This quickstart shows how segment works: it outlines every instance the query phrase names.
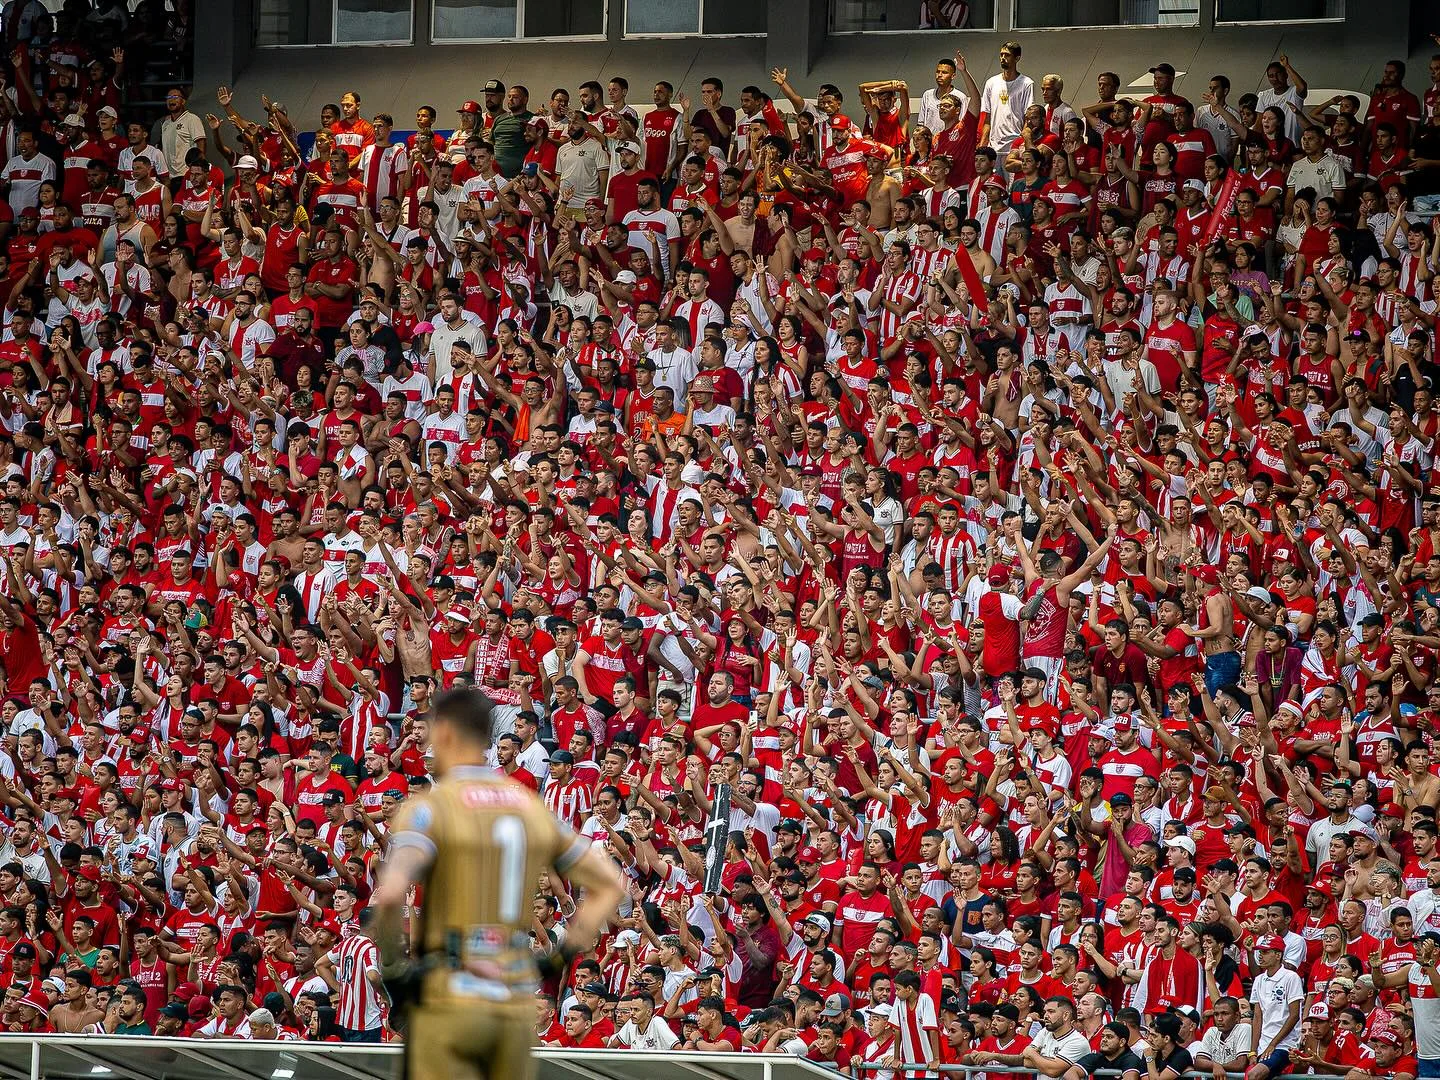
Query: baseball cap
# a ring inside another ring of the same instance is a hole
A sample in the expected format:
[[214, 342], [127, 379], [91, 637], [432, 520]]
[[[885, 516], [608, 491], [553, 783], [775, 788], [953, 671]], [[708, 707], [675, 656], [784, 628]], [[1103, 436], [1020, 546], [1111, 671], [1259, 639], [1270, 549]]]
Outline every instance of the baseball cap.
[[236, 169], [258, 169], [258, 161], [253, 155], [243, 155], [236, 162]]
[[810, 261], [823, 262], [825, 259], [825, 253], [820, 247], [812, 247], [804, 252], [802, 256], [802, 261]]
[[34, 946], [28, 942], [23, 941], [14, 946], [11, 952], [11, 956], [15, 958], [27, 958], [34, 959], [37, 954]]
[[97, 116], [102, 115], [108, 115], [114, 118], [118, 119], [118, 112], [113, 106], [106, 105], [97, 110]]
[[1113, 726], [1116, 730], [1132, 730], [1135, 725], [1133, 715], [1127, 712], [1122, 712], [1115, 715], [1112, 722]]
[[1191, 190], [1196, 191], [1203, 195], [1205, 192], [1205, 184], [1202, 180], [1196, 179], [1190, 179], [1185, 182], [1184, 186], [1184, 190]]
[[989, 571], [987, 577], [989, 584], [994, 585], [1002, 585], [1010, 581], [1011, 573], [1008, 567], [1001, 565], [995, 565]]
[[824, 1008], [821, 1015], [831, 1017], [838, 1016], [851, 1007], [851, 999], [845, 994], [837, 992], [830, 995], [825, 999]]
[[871, 1006], [867, 1011], [867, 1016], [879, 1017], [884, 1020], [888, 1021], [892, 1018], [893, 1012], [892, 1006], [886, 1003], [882, 1003]]
[[550, 755], [549, 760], [551, 764], [574, 764], [575, 759], [573, 754], [569, 751], [564, 749], [558, 749]]
[[1131, 796], [1123, 792], [1118, 792], [1111, 796], [1109, 801], [1112, 806], [1119, 805], [1124, 805], [1128, 806], [1133, 805], [1133, 800]]
[[337, 919], [330, 917], [321, 921], [315, 928], [317, 931], [322, 930], [329, 932], [337, 939], [341, 937], [341, 929]]
[[1370, 1038], [1371, 1043], [1382, 1043], [1394, 1046], [1401, 1046], [1401, 1040], [1397, 1033], [1388, 1028], [1383, 1028], [1376, 1031]]
[[1174, 66], [1167, 62], [1163, 62], [1148, 69], [1150, 73], [1164, 73], [1173, 77], [1175, 74]]
[[821, 929], [823, 933], [829, 934], [831, 928], [831, 923], [828, 917], [817, 912], [809, 914], [804, 921]]
[[617, 148], [619, 152], [623, 153], [627, 152], [639, 155], [643, 152], [639, 144], [633, 141], [626, 141], [620, 143]]
[[88, 864], [77, 867], [74, 872], [76, 876], [92, 882], [99, 882], [101, 875], [99, 868], [93, 865]]
[[1324, 1000], [1317, 1000], [1310, 1008], [1307, 1014], [1307, 1019], [1321, 1021], [1328, 1021], [1330, 1018], [1330, 1011], [1328, 1006]]
[[162, 782], [161, 786], [162, 790], [167, 791], [176, 792], [184, 790], [184, 785], [179, 779], [169, 778]]
[[83, 119], [78, 113], [71, 113], [66, 115], [62, 122], [64, 126], [82, 128], [86, 125]]
[[818, 852], [813, 846], [807, 846], [800, 849], [796, 856], [796, 862], [819, 862], [819, 857]]
[[497, 79], [491, 79], [486, 82], [482, 88], [482, 92], [487, 93], [503, 93], [505, 90], [505, 85]]
[[775, 828], [775, 832], [792, 832], [798, 835], [803, 833], [803, 828], [799, 821], [793, 818], [782, 820]]
[[466, 100], [457, 111], [461, 113], [469, 113], [478, 114], [481, 110], [479, 103], [473, 100]]
[[344, 793], [337, 791], [330, 791], [325, 793], [322, 799], [322, 805], [326, 806], [343, 804], [345, 800]]
[[842, 114], [835, 114], [829, 122], [829, 126], [834, 130], [849, 130], [851, 126], [851, 122], [849, 118]]
[[597, 981], [591, 981], [586, 983], [579, 988], [582, 992], [599, 996], [603, 996], [608, 993], [608, 989], [604, 983]]
[[1383, 816], [1388, 816], [1403, 819], [1406, 815], [1406, 811], [1404, 807], [1397, 803], [1393, 802], [1388, 802], [1380, 807], [1379, 813]]
[[1194, 856], [1196, 852], [1196, 846], [1194, 840], [1187, 836], [1176, 836], [1165, 841], [1166, 848], [1174, 848], [1186, 851], [1189, 855]]
[[185, 1020], [189, 1018], [189, 1012], [187, 1004], [179, 1001], [175, 1001], [164, 1006], [160, 1011], [160, 1015], [179, 1020]]
[[1256, 941], [1255, 948], [1256, 951], [1265, 951], [1270, 950], [1283, 952], [1285, 948], [1285, 943], [1281, 937], [1274, 935], [1266, 935], [1261, 937]]

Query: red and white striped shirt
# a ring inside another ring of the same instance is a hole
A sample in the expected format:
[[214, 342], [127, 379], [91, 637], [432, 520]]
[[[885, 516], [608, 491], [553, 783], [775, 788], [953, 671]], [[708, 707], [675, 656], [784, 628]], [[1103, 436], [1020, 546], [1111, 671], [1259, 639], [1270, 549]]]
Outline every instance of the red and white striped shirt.
[[[923, 1065], [933, 1060], [934, 1049], [929, 1032], [938, 1031], [938, 1019], [934, 1001], [928, 994], [920, 993], [913, 1004], [903, 1001], [897, 996], [893, 1006], [891, 1026], [896, 1031], [894, 1054], [902, 1064]], [[925, 1076], [934, 1077], [934, 1073], [913, 1071], [905, 1073], [907, 1077]]]
[[359, 152], [358, 171], [364, 185], [367, 205], [372, 212], [378, 214], [379, 200], [388, 196], [399, 198], [400, 183], [409, 168], [408, 152], [404, 144], [392, 144], [384, 147], [370, 143]]
[[544, 795], [544, 803], [556, 817], [570, 825], [577, 831], [581, 830], [584, 819], [589, 815], [592, 805], [591, 785], [583, 780], [573, 778], [567, 782], [561, 783], [551, 780], [547, 783]]
[[343, 939], [329, 955], [329, 959], [335, 966], [340, 987], [336, 1017], [337, 1025], [350, 1031], [372, 1031], [381, 1027], [384, 1021], [383, 1007], [378, 992], [368, 977], [369, 972], [379, 970], [378, 948], [370, 938], [357, 934]]

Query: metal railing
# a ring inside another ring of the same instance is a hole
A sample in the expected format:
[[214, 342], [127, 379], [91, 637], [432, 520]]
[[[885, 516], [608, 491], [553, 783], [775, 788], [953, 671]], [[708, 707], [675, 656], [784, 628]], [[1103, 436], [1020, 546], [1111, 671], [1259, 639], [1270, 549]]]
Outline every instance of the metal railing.
[[[4, 1080], [310, 1080], [398, 1080], [402, 1073], [403, 1047], [397, 1044], [367, 1045], [305, 1042], [216, 1039], [175, 1039], [150, 1036], [82, 1035], [21, 1035], [0, 1033], [0, 1077]], [[786, 1054], [715, 1053], [690, 1051], [648, 1052], [625, 1050], [535, 1048], [539, 1080], [632, 1080], [639, 1074], [650, 1080], [833, 1080], [834, 1073], [820, 1064]]]
[[[1043, 1075], [1036, 1069], [1026, 1066], [1016, 1066], [997, 1064], [945, 1064], [932, 1071], [924, 1065], [908, 1065], [892, 1069], [882, 1064], [870, 1062], [856, 1062], [852, 1061], [852, 1069], [862, 1076], [867, 1073], [888, 1072], [900, 1077], [924, 1075], [937, 1072], [945, 1076], [970, 1078], [979, 1075], [1010, 1075], [1036, 1077]], [[1181, 1080], [1214, 1080], [1215, 1074], [1207, 1070], [1194, 1070], [1179, 1074]], [[1100, 1069], [1088, 1074], [1093, 1077], [1111, 1078], [1123, 1076], [1123, 1070]], [[1279, 1074], [1271, 1080], [1315, 1080], [1315, 1074]], [[1246, 1072], [1225, 1072], [1224, 1076], [1229, 1080], [1244, 1080]]]

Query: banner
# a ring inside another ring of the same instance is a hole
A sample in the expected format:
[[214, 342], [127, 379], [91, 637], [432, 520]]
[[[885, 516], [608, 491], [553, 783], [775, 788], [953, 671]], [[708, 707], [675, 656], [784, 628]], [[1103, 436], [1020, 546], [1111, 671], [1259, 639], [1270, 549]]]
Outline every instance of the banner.
[[1219, 193], [1216, 206], [1212, 213], [1204, 237], [1204, 247], [1213, 244], [1227, 229], [1234, 211], [1234, 199], [1239, 186], [1240, 174], [1232, 168], [1228, 173]]
[[711, 816], [705, 828], [705, 871], [702, 891], [707, 895], [718, 895], [721, 890], [721, 879], [725, 858], [725, 848], [729, 833], [731, 787], [727, 784], [717, 784], [713, 792]]

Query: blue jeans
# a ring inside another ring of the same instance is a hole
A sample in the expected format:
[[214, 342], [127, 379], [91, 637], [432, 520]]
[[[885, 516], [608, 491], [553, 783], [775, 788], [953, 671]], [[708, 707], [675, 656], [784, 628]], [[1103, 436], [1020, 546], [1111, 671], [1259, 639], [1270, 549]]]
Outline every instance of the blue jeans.
[[1417, 1058], [1418, 1065], [1417, 1078], [1440, 1078], [1440, 1058], [1429, 1059], [1425, 1058]]
[[1233, 685], [1239, 677], [1242, 669], [1242, 659], [1238, 650], [1209, 656], [1205, 659], [1204, 679], [1207, 692], [1213, 696], [1217, 689], [1223, 686]]

